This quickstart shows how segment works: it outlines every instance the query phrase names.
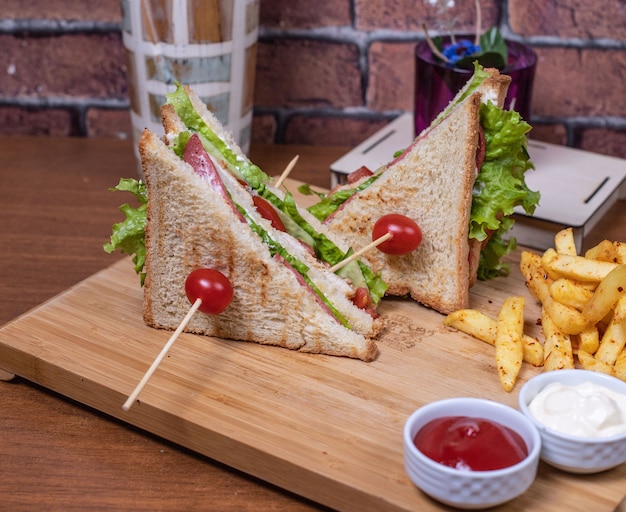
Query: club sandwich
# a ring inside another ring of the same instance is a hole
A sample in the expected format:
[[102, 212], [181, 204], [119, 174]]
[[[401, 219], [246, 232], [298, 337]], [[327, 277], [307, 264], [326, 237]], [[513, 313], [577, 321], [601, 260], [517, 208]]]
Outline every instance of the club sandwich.
[[147, 324], [157, 328], [175, 330], [190, 307], [184, 288], [186, 277], [196, 268], [212, 268], [225, 274], [234, 289], [233, 300], [223, 313], [213, 315], [197, 312], [185, 327], [186, 332], [284, 347], [303, 352], [352, 357], [371, 362], [378, 354], [375, 340], [382, 327], [382, 319], [376, 314], [376, 305], [387, 289], [385, 283], [359, 258], [334, 273], [329, 269], [353, 253], [343, 241], [335, 242], [328, 229], [304, 209], [298, 207], [289, 192], [273, 187], [270, 177], [249, 160], [218, 120], [191, 89], [179, 85], [162, 109], [165, 136], [161, 139], [147, 129], [140, 138], [139, 149], [146, 188], [145, 259], [140, 271], [145, 275], [143, 315]]

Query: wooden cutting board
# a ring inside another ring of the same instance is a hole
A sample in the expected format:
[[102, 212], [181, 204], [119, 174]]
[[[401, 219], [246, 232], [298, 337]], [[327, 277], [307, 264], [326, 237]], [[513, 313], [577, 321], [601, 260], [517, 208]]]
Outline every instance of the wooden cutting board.
[[[406, 299], [385, 299], [379, 310], [388, 324], [379, 341], [379, 356], [374, 362], [292, 352], [286, 349], [184, 334], [178, 339], [139, 397], [140, 402], [124, 413], [122, 405], [172, 334], [146, 327], [141, 316], [143, 294], [129, 258], [115, 264], [0, 329], [0, 367], [117, 418], [293, 492], [341, 511], [426, 511], [444, 508], [419, 491], [404, 473], [402, 430], [407, 417], [418, 407], [436, 399], [460, 396], [485, 397], [516, 407], [519, 388], [529, 378], [543, 370], [525, 364], [514, 392], [504, 393], [498, 382], [493, 348], [463, 334], [449, 330], [442, 325], [443, 316]], [[626, 492], [626, 465], [597, 476], [572, 476], [540, 463], [538, 479], [525, 494], [501, 509], [548, 511], [568, 509], [612, 512]], [[495, 317], [505, 297], [519, 293], [526, 297], [526, 333], [539, 337], [539, 307], [529, 295], [518, 268], [519, 252], [511, 255], [511, 276], [477, 284], [471, 291], [471, 306]], [[298, 203], [306, 207], [314, 199], [296, 193], [298, 182], [286, 180]]]
[[[0, 329], [0, 367], [124, 421], [296, 493], [339, 510], [437, 510], [442, 508], [419, 491], [409, 480], [403, 468], [402, 430], [409, 413], [427, 402], [447, 397], [474, 396], [489, 398], [515, 407], [521, 383], [542, 370], [525, 364], [515, 391], [506, 394], [498, 384], [492, 347], [442, 326], [442, 315], [404, 299], [386, 299], [380, 310], [389, 324], [379, 342], [380, 355], [374, 362], [296, 353], [286, 349], [182, 334], [129, 412], [123, 412], [122, 405], [171, 334], [146, 327], [141, 318], [142, 291], [129, 259], [123, 259]], [[538, 478], [529, 491], [506, 506], [506, 510], [613, 510], [625, 492], [626, 465], [600, 475], [586, 476], [567, 475], [541, 463]], [[479, 284], [471, 291], [471, 305], [495, 316], [504, 298], [514, 293], [527, 297], [527, 333], [538, 334], [539, 309], [528, 294], [516, 265], [516, 252], [510, 277]]]

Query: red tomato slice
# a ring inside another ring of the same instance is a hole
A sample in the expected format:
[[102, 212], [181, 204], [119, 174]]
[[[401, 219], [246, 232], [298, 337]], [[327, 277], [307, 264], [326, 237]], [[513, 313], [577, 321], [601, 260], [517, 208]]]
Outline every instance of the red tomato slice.
[[418, 248], [422, 240], [422, 233], [420, 228], [413, 220], [406, 216], [399, 214], [389, 214], [383, 216], [375, 223], [372, 234], [372, 240], [376, 240], [388, 233], [392, 233], [393, 237], [378, 245], [377, 248], [382, 252], [393, 255], [400, 255], [407, 254]]
[[360, 168], [354, 171], [347, 176], [347, 183], [352, 184], [364, 177], [368, 177], [373, 175], [373, 172], [365, 166], [361, 166]]
[[286, 230], [284, 225], [280, 217], [273, 206], [269, 202], [263, 198], [257, 195], [253, 195], [252, 198], [255, 205], [258, 211], [263, 218], [270, 221], [273, 227], [278, 230], [285, 232]]

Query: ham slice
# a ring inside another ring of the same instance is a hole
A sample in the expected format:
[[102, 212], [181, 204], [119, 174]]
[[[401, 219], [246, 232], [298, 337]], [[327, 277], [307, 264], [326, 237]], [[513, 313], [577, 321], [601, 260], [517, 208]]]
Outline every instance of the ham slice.
[[183, 160], [187, 163], [192, 166], [196, 174], [203, 179], [207, 181], [211, 189], [223, 196], [232, 209], [242, 222], [247, 222], [233, 202], [214, 164], [205, 150], [199, 137], [197, 134], [193, 134], [190, 138], [186, 146], [183, 156]]

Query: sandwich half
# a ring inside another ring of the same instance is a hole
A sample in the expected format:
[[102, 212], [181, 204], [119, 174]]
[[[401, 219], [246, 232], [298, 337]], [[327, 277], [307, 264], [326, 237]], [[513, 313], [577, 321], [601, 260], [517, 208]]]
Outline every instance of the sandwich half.
[[308, 209], [333, 232], [355, 248], [362, 247], [371, 241], [374, 223], [383, 215], [397, 213], [407, 216], [419, 224], [423, 237], [421, 245], [414, 252], [404, 255], [389, 255], [373, 249], [362, 256], [387, 284], [389, 295], [408, 295], [421, 303], [445, 314], [469, 306], [469, 288], [479, 278], [486, 279], [506, 272], [506, 265], [499, 260], [514, 247], [515, 240], [504, 241], [501, 235], [511, 227], [513, 208], [520, 203], [531, 212], [538, 200], [538, 194], [527, 189], [523, 173], [532, 166], [526, 151], [526, 132], [531, 128], [514, 112], [504, 112], [502, 107], [511, 77], [499, 74], [497, 70], [477, 68], [475, 75], [439, 117], [398, 156], [379, 169], [333, 191]]
[[[212, 268], [220, 271], [228, 278], [234, 290], [232, 302], [224, 312], [214, 315], [196, 312], [185, 329], [193, 333], [278, 346], [303, 352], [352, 357], [371, 362], [377, 354], [375, 339], [383, 324], [375, 312], [375, 304], [357, 306], [357, 287], [351, 278], [330, 272], [329, 263], [316, 256], [316, 252], [332, 252], [340, 261], [351, 252], [335, 244], [330, 237], [309, 227], [300, 239], [273, 224], [258, 208], [259, 189], [267, 197], [273, 196], [300, 215], [310, 218], [316, 225], [321, 223], [293, 203], [285, 192], [273, 188], [258, 168], [251, 163], [216, 119], [189, 89], [179, 88], [176, 94], [185, 94], [184, 102], [191, 102], [196, 113], [190, 127], [179, 115], [173, 105], [166, 105], [162, 111], [167, 144], [151, 132], [145, 130], [139, 145], [148, 198], [145, 237], [146, 248], [144, 294], [144, 318], [147, 324], [157, 328], [175, 329], [190, 307], [184, 288], [186, 277], [196, 268]], [[355, 262], [359, 274], [354, 281], [365, 280], [363, 272], [381, 286], [382, 281], [362, 262]], [[198, 169], [196, 162], [198, 152], [208, 164], [209, 171]], [[286, 225], [295, 220], [280, 211]], [[302, 220], [293, 230], [305, 231]], [[384, 287], [373, 300], [377, 302], [384, 292]], [[327, 246], [323, 249], [314, 248], [319, 242]]]

